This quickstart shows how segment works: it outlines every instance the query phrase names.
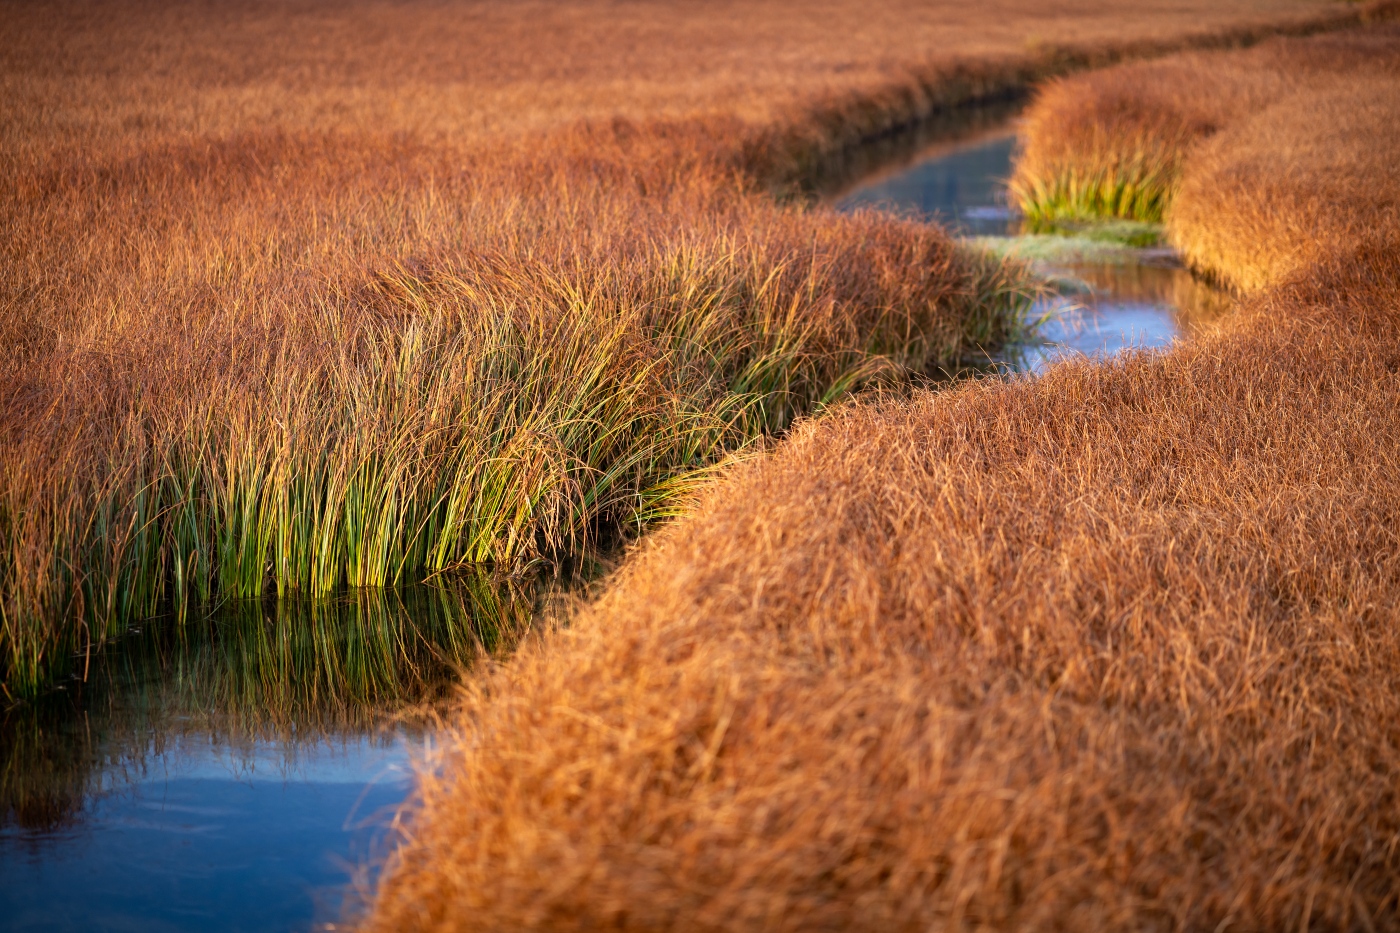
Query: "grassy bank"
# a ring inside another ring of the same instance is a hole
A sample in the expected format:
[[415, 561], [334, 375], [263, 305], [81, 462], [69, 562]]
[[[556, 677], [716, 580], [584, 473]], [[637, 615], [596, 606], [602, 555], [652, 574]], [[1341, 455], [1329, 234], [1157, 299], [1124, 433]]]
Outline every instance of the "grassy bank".
[[[1264, 282], [1229, 324], [1164, 354], [1131, 354], [1111, 363], [1063, 362], [1042, 377], [846, 406], [805, 424], [771, 454], [734, 468], [693, 511], [649, 540], [569, 629], [526, 651], [467, 696], [451, 741], [425, 766], [408, 831], [377, 892], [364, 929], [1390, 929], [1400, 923], [1400, 733], [1400, 562], [1396, 558], [1400, 243], [1395, 214], [1370, 208], [1394, 197], [1391, 81], [1361, 60], [1329, 94], [1328, 159], [1310, 157], [1314, 117], [1263, 113], [1271, 135], [1248, 141], [1222, 126], [1216, 150], [1187, 147], [1177, 173], [1236, 171], [1219, 197], [1247, 198], [1253, 183], [1319, 210], [1306, 223], [1366, 233]], [[1267, 249], [1286, 250], [1310, 228], [1277, 224], [1255, 230]], [[1124, 100], [1129, 130], [1155, 118], [1154, 105], [1168, 90]], [[1396, 38], [1377, 34], [1353, 40], [1396, 60]], [[1321, 38], [1273, 50], [1281, 55], [1331, 54]], [[1232, 279], [1245, 267], [1220, 247], [1212, 269]], [[1166, 199], [1184, 211], [1189, 189], [1183, 180]], [[1249, 158], [1289, 171], [1255, 177]], [[1235, 66], [1223, 55], [1190, 67]]]
[[[1243, 128], [1244, 119], [1291, 99], [1294, 110], [1314, 107], [1323, 88], [1397, 73], [1387, 26], [1308, 39], [1274, 38], [1244, 52], [1202, 52], [1131, 64], [1050, 82], [1038, 92], [1024, 128], [1024, 148], [1010, 186], [1031, 228], [1049, 233], [1087, 221], [1110, 218], [1162, 223], [1183, 180], [1182, 171], [1197, 146], [1225, 129], [1257, 138], [1259, 134]], [[1264, 149], [1278, 149], [1261, 140]]]
[[[705, 149], [695, 128], [633, 144], [623, 130], [584, 130], [465, 155], [392, 142], [249, 138], [150, 152], [113, 168], [21, 175], [11, 209], [21, 229], [52, 228], [7, 266], [17, 298], [6, 324], [14, 356], [5, 389], [5, 471], [0, 507], [4, 680], [11, 695], [35, 689], [76, 651], [163, 607], [275, 593], [322, 596], [342, 586], [386, 586], [486, 561], [516, 573], [633, 531], [674, 509], [692, 481], [727, 454], [873, 379], [934, 372], [1001, 344], [1019, 328], [1028, 283], [1017, 267], [958, 250], [940, 231], [874, 217], [838, 218], [778, 207]], [[88, 237], [94, 215], [108, 235]]]
[[692, 481], [729, 453], [877, 377], [940, 370], [1006, 340], [1023, 302], [1017, 270], [958, 252], [940, 233], [909, 224], [775, 207], [769, 193], [897, 118], [1001, 92], [1050, 69], [1187, 42], [1244, 42], [1270, 30], [1311, 31], [1372, 14], [1370, 9], [1262, 0], [1223, 13], [1207, 3], [1150, 5], [1127, 12], [1067, 1], [1052, 13], [1011, 0], [968, 14], [949, 5], [749, 4], [725, 18], [684, 8], [353, 3], [217, 8], [185, 4], [24, 5], [5, 16], [0, 189], [0, 437], [0, 682], [10, 696], [35, 690], [82, 651], [165, 605], [402, 582], [483, 560], [517, 572], [620, 535], [676, 508]]
[[[958, 252], [942, 233], [872, 218], [824, 221], [741, 198], [726, 206], [678, 197], [628, 201], [615, 191], [584, 197], [579, 211], [611, 207], [613, 216], [573, 216], [562, 196], [549, 202], [571, 239], [498, 237], [445, 256], [392, 264], [358, 281], [355, 273], [266, 320], [209, 302], [184, 334], [135, 315], [105, 324], [122, 333], [127, 367], [92, 371], [89, 348], [48, 354], [47, 369], [24, 374], [46, 390], [11, 402], [11, 469], [4, 502], [7, 678], [12, 690], [41, 681], [55, 652], [71, 651], [80, 634], [100, 638], [169, 602], [331, 592], [340, 587], [405, 583], [464, 564], [492, 563], [514, 571], [573, 552], [671, 511], [691, 481], [725, 454], [875, 377], [926, 371], [1007, 339], [1025, 302], [1013, 269]], [[251, 345], [241, 335], [261, 323], [266, 338]]]
[[1379, 23], [1370, 30], [1303, 39], [1271, 39], [1245, 52], [1185, 54], [1058, 80], [1041, 91], [1029, 112], [1012, 188], [1031, 228], [1064, 233], [1086, 223], [1101, 226], [1105, 218], [1165, 224], [1166, 236], [1195, 270], [1240, 292], [1257, 292], [1395, 226], [1397, 178], [1386, 154], [1393, 140], [1384, 117], [1393, 110], [1400, 65], [1394, 51], [1397, 27]]

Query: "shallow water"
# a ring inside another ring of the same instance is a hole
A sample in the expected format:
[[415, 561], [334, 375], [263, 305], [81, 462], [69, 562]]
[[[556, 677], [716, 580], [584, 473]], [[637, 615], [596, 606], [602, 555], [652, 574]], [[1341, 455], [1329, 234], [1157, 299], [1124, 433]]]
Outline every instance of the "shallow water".
[[1076, 294], [1048, 298], [1038, 303], [1031, 313], [1046, 320], [1040, 330], [1041, 342], [1022, 348], [1017, 364], [1037, 373], [1055, 361], [1071, 356], [1110, 357], [1130, 348], [1159, 349], [1170, 346], [1174, 340], [1217, 319], [1227, 309], [1227, 300], [1177, 265], [1133, 264], [1069, 264], [1046, 267], [1050, 273], [1076, 280], [1088, 288]]
[[368, 861], [388, 814], [408, 793], [408, 742], [396, 730], [383, 736], [347, 735], [299, 745], [291, 763], [283, 741], [260, 741], [231, 749], [218, 734], [199, 734], [170, 741], [152, 737], [148, 752], [116, 774], [102, 774], [78, 817], [69, 824], [40, 830], [9, 825], [0, 831], [0, 858], [5, 865], [0, 887], [0, 915], [7, 930], [280, 930], [308, 928], [317, 920], [337, 917], [352, 869]]
[[962, 236], [1009, 235], [1019, 228], [1019, 219], [1008, 206], [1004, 180], [1009, 176], [1016, 136], [1003, 127], [949, 143], [944, 141], [928, 148], [909, 165], [896, 165], [874, 173], [837, 199], [837, 208], [845, 210], [873, 207], [934, 219]]
[[[1032, 317], [1043, 320], [1039, 343], [1021, 348], [1007, 360], [1013, 367], [1039, 371], [1059, 359], [1071, 356], [1109, 357], [1130, 348], [1164, 348], [1185, 333], [1218, 317], [1226, 304], [1221, 296], [1197, 282], [1166, 249], [1136, 250], [1117, 248], [1111, 262], [1033, 260], [1035, 266], [1049, 279], [1075, 283], [1066, 293], [1037, 302]], [[833, 196], [837, 210], [880, 209], [941, 223], [957, 236], [987, 238], [1015, 251], [1021, 221], [1009, 200], [1006, 188], [1015, 153], [1014, 127], [1008, 123], [959, 140], [931, 145], [915, 157], [906, 157]]]
[[438, 701], [450, 688], [456, 670], [527, 623], [539, 606], [539, 593], [480, 579], [446, 586], [354, 593], [329, 601], [238, 604], [208, 619], [151, 623], [107, 648], [89, 668], [86, 681], [74, 677], [46, 697], [0, 712], [0, 926], [4, 930], [306, 930], [341, 917], [353, 874], [368, 867], [387, 841], [388, 819], [409, 791], [411, 754], [427, 733], [422, 719], [404, 719], [400, 711]]

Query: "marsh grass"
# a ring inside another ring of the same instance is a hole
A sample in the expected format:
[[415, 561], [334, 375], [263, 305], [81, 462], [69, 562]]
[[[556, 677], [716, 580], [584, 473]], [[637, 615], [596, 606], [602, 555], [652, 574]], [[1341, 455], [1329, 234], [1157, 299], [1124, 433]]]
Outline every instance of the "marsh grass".
[[[677, 510], [718, 461], [873, 381], [958, 372], [1023, 328], [1024, 270], [958, 254], [942, 234], [875, 217], [840, 219], [771, 201], [801, 188], [852, 146], [944, 110], [1013, 93], [1045, 75], [1183, 44], [1248, 42], [1277, 29], [1312, 31], [1355, 20], [1374, 8], [1305, 11], [1263, 0], [1239, 11], [1104, 13], [1067, 2], [1063, 29], [1033, 49], [1001, 29], [997, 14], [895, 3], [876, 12], [836, 2], [819, 18], [805, 5], [752, 6], [735, 23], [664, 5], [586, 15], [578, 5], [462, 10], [435, 4], [294, 9], [121, 4], [76, 13], [64, 2], [31, 6], [6, 17], [4, 184], [0, 186], [0, 325], [7, 350], [0, 364], [0, 682], [7, 694], [26, 694], [138, 618], [215, 601], [409, 582], [482, 562], [516, 573], [627, 534]], [[927, 59], [927, 49], [955, 39], [960, 55]], [[1001, 12], [1024, 13], [1024, 0], [1005, 0]], [[716, 70], [717, 51], [743, 64]]]
[[1183, 90], [1168, 78], [1193, 75], [1227, 121], [1184, 153], [1168, 219], [1174, 237], [1189, 228], [1219, 272], [1254, 286], [1225, 324], [1167, 350], [1059, 363], [1038, 379], [969, 382], [949, 391], [851, 403], [801, 425], [768, 455], [737, 466], [685, 517], [652, 536], [568, 625], [465, 692], [446, 741], [422, 763], [402, 842], [383, 872], [361, 930], [1224, 930], [1388, 930], [1400, 927], [1400, 628], [1400, 452], [1400, 177], [1392, 154], [1400, 149], [1399, 34], [1380, 28], [1203, 59], [1194, 56], [1077, 82], [1087, 95], [1117, 94], [1125, 145]]
[[1222, 130], [1301, 92], [1316, 93], [1320, 85], [1359, 71], [1382, 73], [1393, 70], [1392, 59], [1384, 48], [1386, 25], [1378, 24], [1366, 30], [1309, 38], [1271, 38], [1244, 52], [1191, 52], [1153, 61], [1128, 63], [1095, 73], [1058, 78], [1043, 85], [1026, 113], [1021, 149], [1009, 187], [1032, 233], [1074, 233], [1112, 221], [1159, 225], [1166, 221], [1186, 163], [1195, 148]]
[[725, 456], [876, 379], [901, 379], [1003, 344], [1017, 334], [1033, 292], [1020, 266], [957, 250], [941, 233], [872, 216], [818, 226], [803, 212], [769, 208], [698, 236], [663, 236], [599, 265], [564, 267], [525, 255], [485, 255], [464, 263], [386, 269], [356, 287], [320, 296], [297, 337], [303, 356], [286, 347], [255, 376], [195, 386], [189, 399], [129, 394], [101, 437], [60, 438], [41, 451], [51, 463], [15, 469], [5, 498], [4, 625], [8, 692], [23, 694], [68, 665], [73, 652], [116, 634], [133, 619], [222, 599], [325, 595], [344, 587], [395, 586], [486, 563], [515, 574], [625, 537], [674, 510]]
[[1022, 213], [1024, 224], [1030, 232], [1044, 234], [1077, 233], [1095, 219], [1109, 218], [1155, 225], [1160, 224], [1179, 170], [1175, 156], [1175, 147], [1171, 139], [1148, 138], [1120, 148], [1111, 155], [1090, 155], [1091, 166], [1031, 168], [1028, 160], [1023, 160], [1008, 186]]

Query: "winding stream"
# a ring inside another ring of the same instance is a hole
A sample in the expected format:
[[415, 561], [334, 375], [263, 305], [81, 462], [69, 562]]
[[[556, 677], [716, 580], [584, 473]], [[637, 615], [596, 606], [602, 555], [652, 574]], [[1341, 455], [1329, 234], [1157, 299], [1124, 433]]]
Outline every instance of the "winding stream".
[[[340, 917], [353, 873], [370, 864], [385, 841], [388, 817], [409, 791], [410, 755], [429, 727], [401, 711], [441, 699], [463, 665], [529, 624], [548, 597], [483, 578], [306, 604], [267, 602], [229, 606], [208, 620], [152, 622], [106, 649], [87, 669], [39, 700], [0, 711], [0, 925], [10, 931], [236, 931], [304, 929]], [[1062, 282], [1061, 295], [1041, 302], [1045, 343], [1027, 347], [1017, 364], [1035, 371], [1068, 354], [1110, 355], [1126, 347], [1160, 347], [1219, 311], [1219, 303], [1162, 250], [1112, 250], [1112, 261], [1070, 261], [1045, 238], [1017, 238], [1018, 219], [1007, 205], [1003, 180], [1009, 175], [1015, 139], [1003, 115], [962, 123], [955, 141], [921, 138], [916, 152], [896, 139], [857, 156], [851, 168], [868, 174], [855, 186], [831, 196], [840, 210], [876, 206], [937, 220], [995, 250], [1025, 250], [1045, 275]]]

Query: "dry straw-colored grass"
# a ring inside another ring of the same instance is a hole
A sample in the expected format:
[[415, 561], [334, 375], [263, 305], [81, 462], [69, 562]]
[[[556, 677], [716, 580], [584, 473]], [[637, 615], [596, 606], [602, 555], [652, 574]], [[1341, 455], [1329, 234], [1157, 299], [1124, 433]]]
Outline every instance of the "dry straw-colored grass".
[[[771, 455], [736, 467], [692, 512], [649, 540], [575, 622], [470, 687], [453, 732], [421, 776], [420, 797], [364, 921], [365, 930], [547, 929], [820, 930], [992, 929], [1381, 930], [1400, 928], [1400, 474], [1400, 225], [1367, 205], [1396, 194], [1388, 159], [1399, 141], [1389, 77], [1357, 74], [1326, 92], [1338, 125], [1331, 160], [1288, 161], [1293, 204], [1330, 183], [1328, 229], [1369, 231], [1246, 301], [1232, 324], [1165, 353], [1061, 364], [1043, 377], [851, 405], [804, 424]], [[1230, 153], [1282, 161], [1313, 123], [1276, 117], [1265, 149], [1219, 146], [1204, 164], [1228, 172]], [[1257, 236], [1292, 236], [1292, 229], [1263, 225]]]
[[728, 452], [882, 373], [938, 369], [1003, 341], [1017, 325], [1018, 273], [957, 252], [940, 233], [909, 224], [775, 206], [767, 191], [799, 183], [842, 146], [945, 105], [1015, 90], [1038, 75], [1183, 44], [1247, 42], [1271, 30], [1307, 32], [1371, 16], [1371, 9], [1284, 0], [1136, 4], [1130, 12], [1095, 0], [980, 5], [829, 3], [683, 4], [302, 2], [285, 4], [11, 3], [0, 18], [0, 572], [0, 683], [10, 695], [36, 689], [72, 655], [158, 608], [227, 596], [394, 583], [481, 559], [524, 569], [672, 511], [692, 481]]
[[1239, 291], [1256, 291], [1375, 238], [1384, 243], [1400, 225], [1400, 162], [1394, 158], [1400, 139], [1400, 33], [1391, 32], [1392, 44], [1381, 57], [1392, 66], [1386, 79], [1363, 82], [1346, 78], [1289, 96], [1205, 142], [1188, 163], [1168, 221], [1168, 235], [1194, 267], [1213, 272]]

